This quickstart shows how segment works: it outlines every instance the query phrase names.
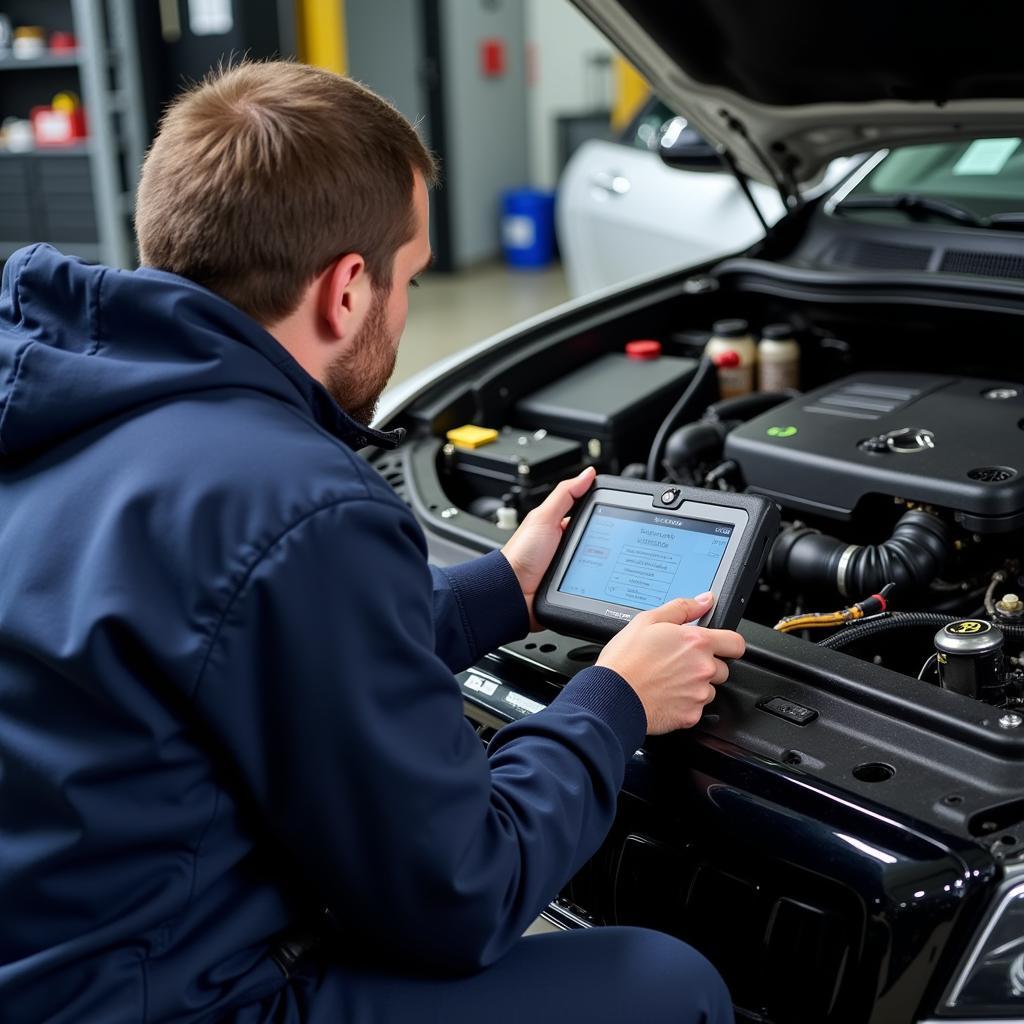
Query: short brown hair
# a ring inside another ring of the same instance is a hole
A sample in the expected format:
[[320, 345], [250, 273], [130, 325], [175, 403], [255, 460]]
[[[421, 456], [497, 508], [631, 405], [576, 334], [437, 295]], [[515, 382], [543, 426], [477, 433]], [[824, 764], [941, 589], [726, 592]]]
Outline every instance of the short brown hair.
[[375, 290], [390, 288], [395, 251], [414, 236], [413, 173], [419, 170], [430, 185], [436, 180], [436, 164], [408, 121], [390, 104], [353, 80], [305, 64], [279, 62], [247, 62], [215, 72], [170, 105], [144, 163], [136, 203], [136, 227], [142, 264], [185, 276], [215, 291], [263, 324], [272, 325], [295, 310], [307, 285], [340, 254], [352, 252], [362, 255]]

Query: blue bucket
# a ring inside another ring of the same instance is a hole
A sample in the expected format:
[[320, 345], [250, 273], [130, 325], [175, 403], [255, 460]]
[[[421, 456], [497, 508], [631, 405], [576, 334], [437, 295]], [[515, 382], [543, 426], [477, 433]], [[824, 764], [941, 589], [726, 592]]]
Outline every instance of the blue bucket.
[[554, 193], [530, 188], [507, 190], [503, 195], [501, 229], [503, 253], [509, 266], [519, 268], [540, 268], [548, 265], [553, 259], [555, 250]]

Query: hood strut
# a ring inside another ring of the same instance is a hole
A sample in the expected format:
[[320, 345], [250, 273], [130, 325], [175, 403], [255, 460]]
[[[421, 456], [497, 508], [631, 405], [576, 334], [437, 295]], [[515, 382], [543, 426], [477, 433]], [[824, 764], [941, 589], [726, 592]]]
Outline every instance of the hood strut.
[[[750, 136], [743, 122], [723, 109], [721, 113], [728, 128], [745, 141], [762, 166], [770, 177], [781, 197], [785, 208], [790, 211], [798, 210], [804, 203], [794, 179], [766, 155]], [[726, 161], [739, 180], [741, 174], [733, 157], [726, 151]], [[742, 179], [739, 184], [744, 185]]]
[[734, 157], [730, 151], [724, 148], [719, 151], [719, 155], [729, 168], [754, 211], [766, 234], [768, 233], [770, 227], [751, 190], [748, 177], [741, 171]]

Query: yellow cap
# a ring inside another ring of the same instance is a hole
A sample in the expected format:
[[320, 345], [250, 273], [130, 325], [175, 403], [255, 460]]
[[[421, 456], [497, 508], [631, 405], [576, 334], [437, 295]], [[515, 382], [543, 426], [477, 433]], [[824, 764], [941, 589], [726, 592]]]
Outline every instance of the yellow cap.
[[497, 429], [485, 428], [473, 425], [464, 425], [448, 431], [446, 435], [448, 441], [460, 448], [469, 449], [476, 449], [494, 441], [499, 437]]
[[51, 109], [68, 113], [73, 113], [81, 107], [78, 96], [72, 92], [67, 91], [56, 94], [53, 98], [51, 104]]

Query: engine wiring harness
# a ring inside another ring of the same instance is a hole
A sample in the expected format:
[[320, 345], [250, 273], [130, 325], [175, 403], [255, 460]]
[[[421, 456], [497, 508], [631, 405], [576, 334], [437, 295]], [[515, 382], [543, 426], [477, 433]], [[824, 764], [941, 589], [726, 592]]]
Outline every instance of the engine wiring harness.
[[888, 596], [896, 585], [890, 581], [877, 593], [857, 603], [835, 611], [801, 614], [785, 617], [775, 624], [774, 630], [784, 633], [789, 633], [806, 629], [819, 629], [834, 628], [863, 620], [868, 617], [885, 613], [888, 608]]

